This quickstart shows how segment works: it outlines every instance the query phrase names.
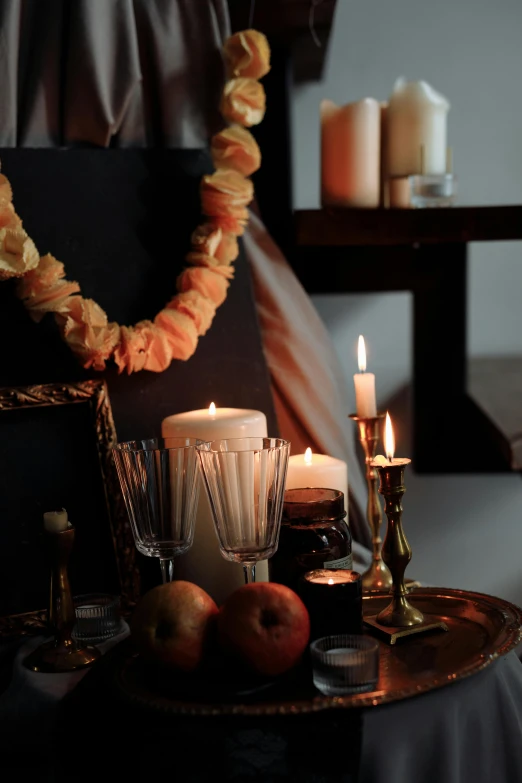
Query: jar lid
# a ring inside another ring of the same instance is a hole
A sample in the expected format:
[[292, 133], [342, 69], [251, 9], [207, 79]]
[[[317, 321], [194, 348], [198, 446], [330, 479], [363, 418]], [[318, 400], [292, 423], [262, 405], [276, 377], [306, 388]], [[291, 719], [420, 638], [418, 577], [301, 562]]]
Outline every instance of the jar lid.
[[342, 491], [325, 488], [294, 488], [285, 491], [282, 519], [283, 523], [301, 522], [301, 524], [313, 523], [323, 521], [334, 521], [342, 519], [347, 515], [344, 506], [344, 495]]

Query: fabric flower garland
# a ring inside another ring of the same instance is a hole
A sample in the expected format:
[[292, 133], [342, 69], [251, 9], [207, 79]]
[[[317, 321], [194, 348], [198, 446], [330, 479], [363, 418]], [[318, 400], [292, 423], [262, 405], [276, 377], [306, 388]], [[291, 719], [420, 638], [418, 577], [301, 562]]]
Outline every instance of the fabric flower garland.
[[239, 253], [237, 237], [243, 234], [248, 218], [248, 205], [254, 196], [253, 183], [247, 178], [261, 166], [261, 153], [253, 135], [246, 129], [262, 121], [265, 110], [265, 91], [259, 81], [270, 69], [270, 49], [265, 36], [253, 29], [233, 34], [225, 43], [224, 54], [229, 79], [224, 86], [220, 107], [223, 118], [231, 124], [212, 138], [211, 151], [215, 172], [202, 178], [200, 190], [202, 211], [207, 220], [192, 233], [191, 249], [186, 258], [187, 266], [177, 279], [177, 293], [152, 321], [145, 320], [128, 327], [109, 321], [107, 315], [95, 301], [81, 297], [80, 284], [66, 279], [64, 265], [50, 254], [41, 257], [13, 207], [11, 187], [6, 177], [0, 174], [0, 280], [18, 277], [17, 295], [22, 299], [32, 319], [38, 323], [47, 313], [53, 313], [63, 338], [85, 368], [103, 371], [108, 360], [113, 359], [121, 372], [133, 373], [144, 369], [156, 372], [164, 371], [174, 359], [186, 360], [194, 354], [198, 340], [210, 328], [216, 309], [224, 302], [234, 271], [232, 265]]

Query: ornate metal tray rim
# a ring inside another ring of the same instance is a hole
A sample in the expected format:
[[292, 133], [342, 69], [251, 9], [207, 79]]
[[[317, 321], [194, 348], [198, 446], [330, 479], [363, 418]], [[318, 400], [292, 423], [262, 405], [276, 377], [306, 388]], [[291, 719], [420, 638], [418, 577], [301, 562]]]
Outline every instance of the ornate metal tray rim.
[[[423, 684], [400, 689], [378, 690], [338, 697], [317, 695], [312, 698], [289, 701], [271, 701], [248, 704], [241, 703], [221, 704], [180, 701], [165, 696], [155, 695], [151, 698], [144, 689], [130, 691], [126, 688], [122, 678], [123, 666], [130, 660], [123, 661], [115, 679], [117, 688], [126, 699], [145, 708], [170, 714], [193, 716], [283, 716], [313, 713], [335, 709], [368, 708], [409, 698], [440, 688], [480, 672], [500, 657], [512, 651], [522, 639], [522, 609], [503, 599], [477, 592], [448, 588], [430, 588], [418, 588], [415, 593], [441, 599], [463, 599], [494, 608], [503, 617], [504, 623], [499, 635], [503, 635], [503, 641], [491, 655], [484, 655], [459, 669], [458, 673], [428, 680]], [[374, 600], [380, 595], [374, 593], [364, 596], [364, 600]]]

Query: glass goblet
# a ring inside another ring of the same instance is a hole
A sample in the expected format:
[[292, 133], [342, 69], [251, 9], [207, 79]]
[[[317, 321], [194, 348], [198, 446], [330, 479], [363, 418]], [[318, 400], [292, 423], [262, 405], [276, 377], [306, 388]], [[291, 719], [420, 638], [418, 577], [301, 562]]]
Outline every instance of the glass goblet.
[[243, 438], [217, 440], [198, 444], [197, 448], [222, 556], [226, 559], [243, 565], [246, 583], [255, 582], [255, 566], [257, 562], [271, 557], [277, 549], [280, 529], [290, 445], [287, 441], [276, 438], [249, 437]]
[[169, 438], [168, 448], [163, 439], [152, 439], [120, 443], [115, 446], [113, 453], [136, 547], [144, 555], [159, 558], [163, 582], [173, 581], [174, 559], [192, 547], [199, 492], [199, 465], [196, 446], [200, 441], [193, 438]]

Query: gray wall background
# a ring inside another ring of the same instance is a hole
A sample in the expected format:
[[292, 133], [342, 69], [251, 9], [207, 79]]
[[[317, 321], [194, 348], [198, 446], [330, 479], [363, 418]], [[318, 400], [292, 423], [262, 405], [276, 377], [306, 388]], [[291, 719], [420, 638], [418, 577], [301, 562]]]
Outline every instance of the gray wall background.
[[[397, 76], [426, 80], [450, 100], [449, 141], [454, 150], [454, 167], [459, 180], [460, 204], [501, 204], [522, 202], [522, 2], [516, 0], [440, 0], [436, 3], [418, 0], [339, 0], [324, 82], [298, 88], [293, 105], [294, 204], [298, 208], [319, 206], [319, 101], [326, 96], [342, 104], [368, 96], [386, 100]], [[410, 469], [405, 500], [405, 526], [414, 552], [409, 574], [428, 583], [492, 592], [522, 605], [522, 479], [517, 475], [418, 476]], [[347, 409], [354, 409], [353, 374], [356, 370], [356, 344], [359, 333], [366, 335], [369, 369], [376, 373], [379, 408], [389, 408], [394, 417], [398, 457], [411, 453], [411, 422], [409, 398], [411, 371], [411, 299], [408, 294], [315, 296], [314, 301], [331, 334], [348, 381]], [[494, 243], [471, 246], [469, 269], [469, 354], [477, 356], [522, 354], [522, 243]], [[433, 367], [433, 384], [444, 383], [444, 367]], [[465, 463], [465, 443], [448, 444], [448, 450], [459, 448]]]

